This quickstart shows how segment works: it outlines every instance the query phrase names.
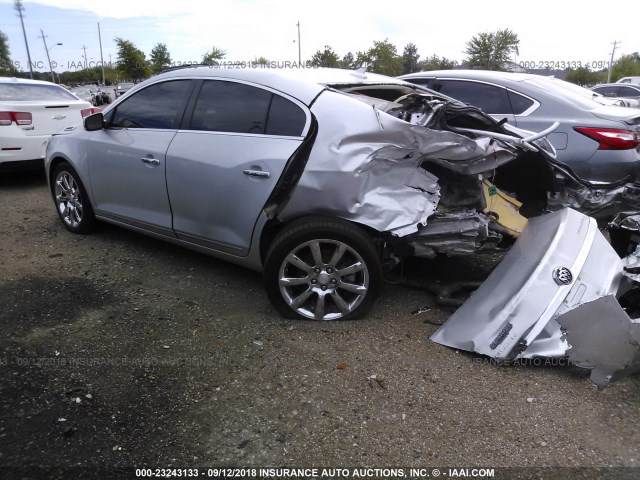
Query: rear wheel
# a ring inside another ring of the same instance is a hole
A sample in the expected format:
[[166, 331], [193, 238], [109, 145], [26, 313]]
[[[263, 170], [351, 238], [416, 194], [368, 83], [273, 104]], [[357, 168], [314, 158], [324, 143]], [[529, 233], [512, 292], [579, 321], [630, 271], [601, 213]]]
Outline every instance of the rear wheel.
[[67, 229], [75, 233], [87, 233], [93, 228], [96, 222], [93, 210], [88, 198], [86, 191], [75, 170], [68, 163], [64, 162], [57, 166], [52, 175], [52, 189], [57, 211], [60, 218]]
[[365, 231], [345, 221], [320, 218], [316, 218], [289, 224], [274, 240], [265, 261], [265, 275], [266, 289], [270, 299], [281, 314], [289, 318], [302, 318], [318, 320], [338, 320], [359, 318], [370, 309], [380, 289], [382, 278], [381, 264], [374, 244]]

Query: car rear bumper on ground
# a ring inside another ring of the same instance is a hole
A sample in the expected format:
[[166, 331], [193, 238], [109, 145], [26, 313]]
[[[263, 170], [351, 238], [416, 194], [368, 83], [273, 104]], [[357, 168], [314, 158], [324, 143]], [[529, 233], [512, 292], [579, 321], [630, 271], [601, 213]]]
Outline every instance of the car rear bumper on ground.
[[530, 220], [519, 239], [490, 276], [472, 296], [431, 338], [435, 342], [455, 348], [472, 351], [504, 361], [538, 357], [558, 358], [568, 356], [576, 365], [592, 369], [591, 379], [600, 387], [606, 386], [611, 379], [630, 373], [640, 368], [640, 321], [629, 317], [635, 313], [623, 310], [624, 296], [637, 289], [637, 276], [628, 274], [628, 268], [639, 263], [640, 250], [622, 260], [598, 230], [595, 220], [573, 210], [567, 209]]

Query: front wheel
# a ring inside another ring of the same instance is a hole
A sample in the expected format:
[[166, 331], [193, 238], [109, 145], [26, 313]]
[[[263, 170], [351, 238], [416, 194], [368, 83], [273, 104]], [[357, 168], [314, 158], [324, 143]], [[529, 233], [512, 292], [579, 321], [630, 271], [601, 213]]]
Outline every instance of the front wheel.
[[52, 189], [58, 214], [64, 225], [67, 229], [75, 233], [88, 233], [94, 226], [96, 221], [93, 210], [84, 187], [75, 170], [68, 163], [64, 162], [57, 166], [52, 175]]
[[264, 273], [267, 293], [272, 303], [283, 316], [290, 318], [303, 318], [317, 320], [342, 320], [359, 318], [371, 308], [382, 284], [382, 270], [379, 256], [371, 239], [364, 230], [345, 221], [321, 218], [294, 222], [276, 236], [266, 257]]

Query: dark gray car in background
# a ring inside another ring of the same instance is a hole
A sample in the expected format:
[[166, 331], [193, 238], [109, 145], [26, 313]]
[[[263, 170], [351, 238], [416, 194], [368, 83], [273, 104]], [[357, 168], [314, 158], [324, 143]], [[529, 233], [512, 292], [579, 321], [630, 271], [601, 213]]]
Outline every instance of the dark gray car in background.
[[526, 130], [540, 131], [556, 120], [561, 123], [558, 129], [547, 137], [557, 150], [557, 159], [568, 165], [583, 178], [593, 181], [611, 182], [638, 177], [640, 165], [640, 109], [604, 105], [593, 98], [593, 92], [573, 84], [558, 79], [531, 74], [472, 70], [446, 70], [414, 73], [402, 76], [400, 78], [426, 87], [480, 108], [498, 120], [504, 119], [513, 125]]

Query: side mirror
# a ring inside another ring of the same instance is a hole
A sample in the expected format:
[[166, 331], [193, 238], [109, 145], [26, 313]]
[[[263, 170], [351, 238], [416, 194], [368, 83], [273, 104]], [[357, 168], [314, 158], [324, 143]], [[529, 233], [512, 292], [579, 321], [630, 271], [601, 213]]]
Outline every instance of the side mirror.
[[84, 128], [88, 131], [95, 131], [100, 130], [104, 128], [104, 119], [103, 114], [100, 112], [85, 117], [84, 122]]

